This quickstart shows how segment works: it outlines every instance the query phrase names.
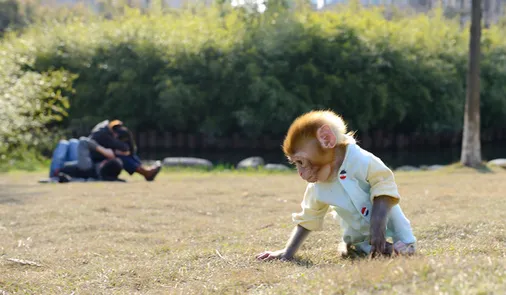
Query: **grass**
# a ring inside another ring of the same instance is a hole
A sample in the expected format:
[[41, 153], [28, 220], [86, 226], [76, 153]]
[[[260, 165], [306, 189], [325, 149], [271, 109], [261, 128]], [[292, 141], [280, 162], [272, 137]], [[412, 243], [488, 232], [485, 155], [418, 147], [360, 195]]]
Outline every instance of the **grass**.
[[15, 159], [4, 159], [0, 158], [0, 173], [13, 172], [35, 172], [48, 171], [50, 164], [50, 159], [44, 159], [32, 157], [28, 159], [17, 160]]
[[[150, 184], [139, 177], [123, 175], [129, 183], [97, 183], [37, 184], [38, 178], [45, 177], [45, 172], [0, 174], [0, 294], [410, 294], [504, 294], [506, 283], [506, 203], [504, 197], [506, 172], [496, 169], [487, 174], [460, 167], [450, 167], [441, 171], [425, 172], [398, 172], [396, 176], [403, 199], [401, 205], [412, 223], [418, 240], [419, 254], [410, 258], [345, 260], [337, 256], [339, 225], [327, 216], [324, 231], [312, 233], [297, 255], [296, 262], [256, 262], [253, 255], [267, 249], [275, 250], [283, 246], [293, 226], [289, 214], [298, 211], [305, 184], [292, 173], [262, 173], [227, 171], [167, 171]], [[37, 262], [40, 266], [27, 265], [7, 260], [12, 258]]]

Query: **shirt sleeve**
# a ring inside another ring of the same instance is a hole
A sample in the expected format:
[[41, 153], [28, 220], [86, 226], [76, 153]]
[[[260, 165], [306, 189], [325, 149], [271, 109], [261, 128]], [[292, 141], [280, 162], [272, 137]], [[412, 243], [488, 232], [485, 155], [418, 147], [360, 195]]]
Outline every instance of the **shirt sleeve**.
[[80, 140], [87, 143], [87, 145], [90, 151], [95, 151], [97, 149], [98, 145], [96, 141], [90, 138], [82, 136], [81, 138], [80, 136]]
[[304, 196], [304, 198], [301, 204], [302, 211], [298, 213], [293, 213], [292, 218], [293, 222], [307, 229], [307, 230], [316, 231], [322, 230], [324, 218], [328, 210], [329, 206], [328, 204], [318, 201], [316, 198], [314, 186], [313, 184], [308, 184]]
[[372, 155], [368, 168], [367, 179], [371, 187], [370, 192], [371, 203], [377, 196], [385, 195], [390, 196], [397, 199], [400, 199], [400, 196], [393, 172], [376, 156]]
[[93, 139], [99, 144], [105, 148], [111, 148], [109, 149], [119, 150], [124, 152], [129, 151], [129, 146], [125, 143], [119, 140], [114, 138], [105, 132], [103, 131], [99, 131], [94, 134]]

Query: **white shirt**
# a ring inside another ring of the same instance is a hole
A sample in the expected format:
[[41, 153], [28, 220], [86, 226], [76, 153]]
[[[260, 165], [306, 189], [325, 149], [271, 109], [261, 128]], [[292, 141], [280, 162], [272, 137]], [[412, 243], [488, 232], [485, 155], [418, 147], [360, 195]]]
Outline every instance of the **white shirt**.
[[[321, 230], [323, 226], [323, 219], [330, 207], [335, 212], [334, 217], [341, 218], [341, 227], [343, 231], [343, 239], [347, 242], [356, 243], [368, 240], [370, 233], [370, 216], [372, 209], [372, 201], [376, 196], [385, 195], [400, 199], [393, 173], [381, 160], [353, 143], [347, 145], [345, 157], [336, 178], [328, 182], [308, 183], [301, 206], [302, 212], [292, 214], [293, 221], [309, 230]], [[387, 235], [397, 240], [401, 240], [405, 243], [412, 243], [417, 240], [413, 235], [409, 221], [404, 215], [398, 203], [391, 210], [387, 224]]]

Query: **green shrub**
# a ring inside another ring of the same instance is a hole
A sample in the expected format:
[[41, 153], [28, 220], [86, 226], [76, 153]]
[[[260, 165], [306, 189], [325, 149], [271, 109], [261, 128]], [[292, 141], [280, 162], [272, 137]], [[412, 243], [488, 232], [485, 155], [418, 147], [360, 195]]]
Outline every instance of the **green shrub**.
[[[433, 14], [386, 19], [380, 10], [368, 10], [352, 5], [328, 12], [315, 12], [308, 9], [279, 7], [262, 15], [219, 5], [207, 9], [171, 11], [164, 14], [146, 14], [134, 9], [125, 9], [121, 15], [111, 20], [96, 18], [79, 18], [58, 22], [42, 23], [25, 31], [21, 36], [8, 35], [0, 45], [0, 91], [5, 109], [0, 111], [0, 118], [11, 122], [0, 131], [4, 151], [10, 147], [34, 142], [30, 136], [41, 134], [48, 125], [63, 128], [89, 128], [104, 118], [120, 118], [134, 129], [191, 132], [202, 132], [216, 136], [229, 136], [235, 132], [252, 137], [263, 135], [282, 136], [291, 121], [303, 112], [317, 108], [330, 108], [342, 114], [352, 129], [361, 131], [376, 130], [409, 133], [421, 131], [435, 132], [458, 131], [462, 127], [467, 66], [468, 30], [461, 30], [457, 21], [447, 19], [437, 9]], [[505, 65], [506, 35], [498, 26], [483, 31], [482, 104], [482, 128], [503, 128], [506, 124], [506, 69]]]
[[67, 117], [68, 101], [67, 95], [71, 93], [73, 80], [76, 76], [64, 70], [55, 70], [43, 72], [29, 71], [21, 67], [30, 57], [22, 54], [0, 50], [1, 57], [0, 78], [0, 91], [1, 95], [0, 104], [0, 143], [0, 157], [3, 161], [8, 158], [24, 158], [27, 151], [40, 151], [52, 144], [54, 137], [58, 132], [50, 130], [51, 124], [56, 124]]

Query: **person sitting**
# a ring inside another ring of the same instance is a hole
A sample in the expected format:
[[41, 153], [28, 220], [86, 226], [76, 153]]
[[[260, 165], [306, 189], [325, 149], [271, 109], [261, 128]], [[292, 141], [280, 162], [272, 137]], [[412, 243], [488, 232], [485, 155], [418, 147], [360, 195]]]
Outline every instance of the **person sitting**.
[[[136, 153], [135, 142], [131, 133], [128, 128], [124, 126], [122, 121], [118, 120], [104, 120], [93, 127], [89, 138], [93, 140], [103, 147], [113, 150], [117, 158], [121, 159], [123, 164], [123, 168], [128, 174], [132, 175], [137, 172], [143, 176], [148, 181], [153, 181], [161, 169], [161, 164], [158, 160], [154, 166], [149, 168], [144, 166]], [[97, 151], [92, 151], [91, 154], [92, 161], [96, 163], [104, 160], [105, 156]]]
[[57, 144], [52, 154], [50, 167], [49, 172], [49, 178], [51, 179], [57, 177], [59, 171], [65, 164], [69, 162], [76, 161], [78, 157], [78, 152], [79, 140], [75, 138], [68, 139], [70, 140], [64, 139], [60, 140]]
[[77, 165], [73, 164], [68, 165], [64, 166], [58, 174], [58, 182], [62, 183], [71, 182], [73, 178], [86, 179], [94, 179], [104, 181], [125, 181], [118, 178], [123, 168], [121, 160], [117, 158], [114, 159], [107, 159], [95, 165], [94, 165], [92, 169], [84, 170], [80, 169]]
[[[107, 149], [99, 145], [93, 140], [86, 137], [80, 137], [77, 149], [77, 159], [74, 161], [66, 162], [57, 172], [58, 182], [63, 183], [73, 181], [73, 178], [84, 179], [95, 179], [105, 181], [124, 181], [118, 178], [123, 168], [122, 161], [116, 157], [111, 149]], [[104, 160], [98, 163], [93, 163], [90, 156], [92, 150], [101, 153], [105, 158]]]
[[82, 170], [87, 170], [92, 168], [93, 163], [90, 157], [90, 150], [92, 150], [103, 155], [105, 158], [110, 159], [115, 158], [113, 150], [105, 148], [99, 145], [94, 141], [86, 137], [82, 137], [78, 139], [74, 138], [69, 140], [63, 139], [59, 141], [54, 150], [52, 156], [49, 174], [49, 178], [56, 178], [63, 167], [75, 164]]

